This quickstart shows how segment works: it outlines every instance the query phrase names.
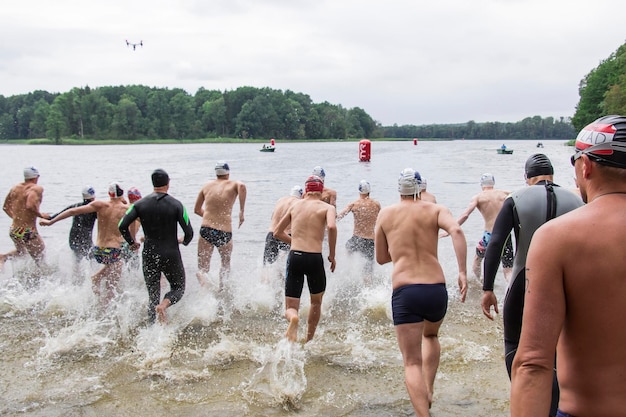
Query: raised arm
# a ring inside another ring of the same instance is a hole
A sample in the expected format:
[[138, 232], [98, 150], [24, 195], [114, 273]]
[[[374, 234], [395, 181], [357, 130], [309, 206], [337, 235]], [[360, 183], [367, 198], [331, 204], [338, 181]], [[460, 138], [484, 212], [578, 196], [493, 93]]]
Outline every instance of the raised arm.
[[97, 200], [86, 205], [73, 208], [62, 212], [54, 218], [50, 220], [44, 219], [39, 222], [40, 225], [45, 226], [49, 226], [57, 222], [67, 218], [82, 214], [96, 212], [102, 203]]
[[345, 207], [342, 211], [337, 214], [337, 219], [338, 221], [345, 217], [350, 211], [351, 213], [354, 203], [350, 203], [349, 205]]

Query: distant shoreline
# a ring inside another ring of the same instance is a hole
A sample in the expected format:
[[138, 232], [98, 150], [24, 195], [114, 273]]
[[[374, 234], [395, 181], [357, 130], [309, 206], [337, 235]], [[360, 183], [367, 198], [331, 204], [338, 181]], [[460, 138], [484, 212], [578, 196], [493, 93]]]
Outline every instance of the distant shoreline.
[[[96, 140], [98, 139], [62, 139], [60, 144], [55, 144], [54, 140], [39, 138], [41, 139], [24, 139], [4, 140], [0, 141], [0, 145], [54, 145], [63, 146], [86, 145], [126, 145], [149, 144], [200, 144], [223, 143], [235, 143], [248, 144], [253, 143], [266, 144], [270, 141], [266, 139], [212, 138], [175, 140], [177, 139], [142, 139], [132, 140], [110, 139]], [[300, 143], [323, 142], [358, 142], [363, 139], [280, 139], [275, 141], [279, 143]], [[435, 141], [472, 140], [480, 140], [503, 141], [503, 139], [458, 139], [436, 138], [419, 138], [418, 141]], [[413, 138], [378, 138], [374, 139], [367, 139], [373, 142], [378, 142], [413, 141]], [[567, 141], [568, 146], [574, 146], [575, 139], [546, 139], [543, 141]], [[537, 139], [506, 139], [509, 140], [523, 140], [534, 141]]]

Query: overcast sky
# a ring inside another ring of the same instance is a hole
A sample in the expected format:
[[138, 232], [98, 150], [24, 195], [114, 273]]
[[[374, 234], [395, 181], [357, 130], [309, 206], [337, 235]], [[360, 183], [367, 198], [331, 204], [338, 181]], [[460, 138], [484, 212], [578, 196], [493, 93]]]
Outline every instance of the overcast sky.
[[[581, 79], [626, 41], [623, 18], [626, 7], [623, 0], [434, 0], [178, 0], [23, 0], [3, 2], [0, 11], [0, 94], [7, 96], [41, 90], [64, 93], [72, 88], [138, 84], [154, 87], [182, 88], [194, 95], [199, 87], [224, 91], [243, 86], [266, 87], [308, 94], [315, 103], [327, 101], [347, 108], [360, 107], [383, 125], [509, 121], [517, 121], [529, 116], [572, 117], [578, 100], [578, 85]], [[133, 50], [125, 41], [145, 44]]]

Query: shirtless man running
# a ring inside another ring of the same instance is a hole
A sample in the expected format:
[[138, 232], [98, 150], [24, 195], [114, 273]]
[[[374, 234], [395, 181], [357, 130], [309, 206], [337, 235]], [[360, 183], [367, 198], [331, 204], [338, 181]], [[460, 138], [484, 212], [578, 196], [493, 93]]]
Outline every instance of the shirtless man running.
[[371, 184], [365, 180], [361, 180], [358, 187], [359, 193], [359, 198], [351, 203], [340, 212], [337, 216], [337, 222], [352, 211], [354, 217], [353, 236], [346, 243], [346, 248], [350, 253], [359, 252], [367, 259], [363, 269], [364, 277], [364, 281], [367, 286], [371, 285], [372, 281], [374, 257], [374, 228], [377, 216], [381, 208], [380, 202], [370, 198]]
[[[96, 245], [93, 249], [93, 255], [96, 261], [104, 266], [97, 273], [92, 276], [92, 288], [95, 294], [106, 307], [116, 294], [122, 271], [121, 252], [121, 243], [123, 239], [117, 225], [124, 215], [129, 206], [124, 197], [124, 191], [116, 181], [109, 185], [108, 192], [109, 200], [95, 200], [89, 204], [64, 211], [52, 220], [41, 220], [39, 225], [48, 226], [66, 218], [87, 213], [97, 213], [97, 232]], [[102, 292], [102, 285], [104, 285], [104, 296]]]
[[43, 187], [37, 184], [39, 176], [38, 170], [33, 167], [28, 167], [24, 169], [24, 182], [15, 185], [9, 192], [5, 199], [3, 208], [6, 213], [12, 220], [9, 235], [17, 249], [6, 254], [0, 255], [0, 270], [7, 259], [17, 256], [22, 256], [28, 253], [39, 266], [42, 263], [44, 254], [45, 246], [44, 242], [37, 230], [37, 218], [47, 218], [48, 214], [39, 212], [43, 194]]
[[239, 228], [243, 224], [247, 191], [244, 182], [229, 180], [230, 169], [227, 163], [220, 160], [215, 166], [216, 180], [210, 181], [202, 187], [195, 202], [194, 213], [202, 217], [200, 232], [201, 239], [198, 240], [198, 267], [197, 278], [202, 286], [207, 286], [211, 257], [215, 246], [218, 250], [221, 258], [221, 266], [219, 274], [219, 291], [223, 289], [224, 280], [229, 276], [231, 256], [233, 247], [232, 236], [232, 217], [231, 213], [236, 199], [239, 198]]
[[[337, 236], [335, 207], [321, 200], [324, 186], [323, 181], [318, 176], [309, 176], [305, 183], [305, 194], [302, 200], [294, 203], [280, 221], [274, 231], [275, 237], [291, 245], [291, 249], [288, 256], [285, 289], [285, 318], [290, 322], [286, 334], [287, 339], [291, 341], [297, 341], [299, 319], [298, 315], [305, 274], [310, 294], [310, 307], [307, 324], [306, 342], [310, 341], [314, 336], [321, 314], [322, 299], [326, 288], [326, 277], [322, 252], [322, 244], [324, 240], [325, 231], [328, 230], [328, 240], [330, 269], [333, 273], [335, 269], [335, 252]], [[291, 236], [286, 233], [287, 228], [291, 228]]]
[[[490, 240], [496, 218], [505, 200], [511, 191], [500, 190], [495, 188], [495, 179], [493, 175], [489, 173], [484, 173], [480, 179], [481, 192], [473, 196], [470, 203], [466, 209], [457, 220], [461, 226], [469, 217], [472, 212], [476, 209], [480, 212], [484, 220], [484, 231], [481, 240], [478, 242], [472, 268], [474, 276], [479, 280], [481, 277], [481, 271], [482, 261], [485, 256], [487, 246]], [[507, 282], [511, 280], [513, 261], [514, 257], [512, 243], [509, 236], [501, 257], [504, 275]], [[442, 232], [441, 237], [448, 236]]]
[[419, 184], [413, 169], [404, 169], [397, 183], [401, 202], [381, 209], [376, 223], [375, 238], [376, 259], [379, 264], [393, 262], [392, 279], [392, 312], [399, 347], [403, 357], [406, 387], [415, 412], [418, 417], [429, 416], [429, 409], [433, 399], [434, 382], [440, 358], [439, 329], [447, 312], [448, 296], [445, 277], [437, 255], [439, 228], [446, 230], [451, 236], [458, 265], [458, 283], [461, 295], [461, 303], [465, 300], [467, 289], [466, 266], [466, 242], [462, 229], [445, 206], [420, 201]]
[[263, 265], [269, 265], [275, 263], [278, 257], [280, 251], [289, 251], [290, 246], [286, 243], [275, 238], [273, 232], [278, 223], [291, 206], [302, 198], [304, 192], [301, 186], [297, 185], [292, 187], [289, 196], [281, 197], [276, 203], [271, 218], [271, 222], [269, 230], [266, 236], [263, 261]]

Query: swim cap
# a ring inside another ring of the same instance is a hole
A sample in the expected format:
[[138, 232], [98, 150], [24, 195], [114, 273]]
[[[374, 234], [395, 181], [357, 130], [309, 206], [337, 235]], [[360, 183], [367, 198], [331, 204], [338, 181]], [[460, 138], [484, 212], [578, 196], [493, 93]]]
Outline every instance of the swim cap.
[[483, 173], [480, 179], [480, 185], [483, 187], [493, 187], [495, 184], [495, 180], [494, 176], [490, 173]]
[[[418, 181], [420, 190], [420, 192], [423, 191], [425, 191], [427, 187], [427, 182], [426, 178], [422, 177], [421, 176], [421, 180]], [[418, 173], [417, 173], [418, 175], [420, 174]]]
[[297, 198], [302, 198], [304, 192], [302, 187], [298, 185], [294, 185], [291, 190], [290, 192], [290, 196], [299, 197]]
[[124, 193], [123, 190], [117, 182], [111, 182], [108, 188], [108, 195], [112, 198], [118, 197], [122, 197]]
[[546, 155], [542, 154], [535, 154], [530, 156], [527, 160], [525, 164], [525, 172], [526, 178], [532, 178], [537, 176], [546, 175], [554, 175], [554, 170], [551, 162]]
[[154, 170], [151, 176], [153, 187], [161, 187], [165, 186], [169, 184], [169, 176], [165, 170], [161, 169], [158, 169]]
[[310, 175], [307, 179], [305, 183], [305, 191], [306, 193], [313, 192], [322, 192], [324, 187], [322, 179], [319, 177], [314, 175]]
[[415, 171], [411, 168], [405, 168], [401, 173], [398, 182], [398, 190], [401, 195], [419, 195], [420, 193], [419, 183], [421, 182], [421, 177], [418, 172]]
[[365, 180], [361, 180], [359, 184], [358, 189], [360, 194], [369, 194], [371, 190], [371, 187], [369, 182]]
[[40, 175], [38, 171], [35, 167], [26, 167], [28, 168], [24, 168], [23, 172], [25, 181], [26, 180], [33, 179], [39, 177]]
[[229, 168], [228, 164], [224, 161], [218, 161], [216, 165], [215, 164], [215, 169], [216, 175], [220, 176], [229, 174], [230, 169]]
[[133, 187], [132, 187], [127, 190], [127, 196], [130, 203], [133, 203], [137, 201], [142, 198], [142, 196], [140, 192], [137, 188]]
[[622, 168], [626, 168], [626, 116], [610, 115], [599, 118], [580, 131], [576, 139], [575, 145], [576, 151], [586, 153], [595, 161], [600, 164]]
[[94, 188], [90, 186], [87, 186], [82, 189], [82, 195], [83, 199], [94, 199], [95, 197], [95, 192]]
[[325, 173], [324, 169], [320, 166], [315, 166], [311, 175], [319, 177], [323, 182], [325, 178]]

